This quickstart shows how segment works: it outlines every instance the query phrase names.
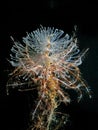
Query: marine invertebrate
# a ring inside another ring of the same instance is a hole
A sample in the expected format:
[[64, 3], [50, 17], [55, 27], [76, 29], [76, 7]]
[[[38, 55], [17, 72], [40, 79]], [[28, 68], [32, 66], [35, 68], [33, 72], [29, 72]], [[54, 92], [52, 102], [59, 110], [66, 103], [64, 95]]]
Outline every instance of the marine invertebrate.
[[[87, 49], [83, 51], [81, 53], [77, 44], [77, 39], [75, 34], [74, 32], [72, 36], [67, 35], [69, 34], [64, 35], [64, 31], [57, 29], [56, 29], [49, 27], [43, 27], [41, 26], [40, 28], [30, 33], [27, 33], [27, 37], [23, 37], [23, 41], [22, 45], [19, 41], [14, 41], [13, 37], [14, 44], [12, 48], [11, 47], [12, 54], [10, 54], [11, 59], [10, 62], [15, 68], [15, 70], [9, 75], [11, 76], [7, 84], [7, 86], [15, 87], [19, 86], [19, 91], [23, 90], [28, 89], [32, 90], [35, 89], [38, 91], [38, 96], [35, 108], [32, 113], [32, 125], [31, 130], [57, 130], [61, 127], [63, 123], [66, 123], [67, 119], [67, 115], [63, 113], [58, 111], [58, 108], [62, 102], [66, 104], [71, 102], [70, 101], [70, 97], [66, 91], [68, 89], [72, 89], [78, 92], [79, 96], [78, 99], [80, 100], [82, 96], [82, 88], [85, 88], [89, 94], [89, 90], [87, 85], [83, 79], [82, 77], [78, 66], [82, 64], [82, 58], [83, 60], [85, 53], [89, 50]], [[28, 84], [29, 88], [25, 88], [25, 84]]]

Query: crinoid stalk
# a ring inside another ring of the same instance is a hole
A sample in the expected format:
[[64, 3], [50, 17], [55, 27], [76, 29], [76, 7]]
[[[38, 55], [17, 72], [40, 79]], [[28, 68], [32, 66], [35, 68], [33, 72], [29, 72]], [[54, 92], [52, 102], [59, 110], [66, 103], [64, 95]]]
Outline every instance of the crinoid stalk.
[[80, 71], [78, 67], [78, 66], [82, 64], [82, 58], [83, 60], [85, 53], [89, 50], [87, 49], [83, 51], [81, 53], [77, 44], [77, 39], [74, 31], [72, 36], [67, 35], [69, 34], [64, 35], [64, 31], [57, 29], [56, 29], [49, 27], [45, 27], [41, 26], [40, 28], [30, 33], [27, 33], [27, 37], [23, 37], [23, 43], [16, 41], [12, 38], [14, 42], [14, 44], [12, 48], [11, 47], [12, 54], [10, 54], [11, 59], [10, 62], [15, 69], [10, 75], [7, 85], [8, 91], [9, 87], [11, 87], [15, 88], [16, 86], [20, 91], [31, 90], [36, 89], [38, 93], [38, 96], [36, 100], [35, 108], [32, 113], [32, 126], [29, 128], [32, 130], [57, 130], [59, 129], [66, 123], [67, 119], [67, 115], [58, 110], [58, 108], [61, 104], [62, 102], [66, 104], [70, 102], [70, 98], [68, 92], [65, 90], [70, 89], [72, 89], [78, 92], [78, 97], [79, 101], [82, 97], [82, 93], [83, 95], [82, 89], [84, 90], [85, 89], [89, 94], [89, 90], [87, 85], [83, 79], [82, 79]]

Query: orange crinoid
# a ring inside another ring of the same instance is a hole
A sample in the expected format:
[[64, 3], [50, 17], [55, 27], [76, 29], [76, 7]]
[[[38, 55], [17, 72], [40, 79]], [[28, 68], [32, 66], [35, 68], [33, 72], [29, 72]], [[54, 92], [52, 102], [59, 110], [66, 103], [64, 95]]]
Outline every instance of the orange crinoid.
[[[16, 41], [12, 38], [14, 42], [14, 44], [10, 51], [12, 51], [10, 63], [15, 67], [15, 70], [10, 74], [10, 78], [8, 81], [7, 86], [10, 86], [15, 87], [19, 86], [19, 90], [24, 90], [28, 88], [25, 88], [26, 85], [31, 87], [27, 89], [31, 90], [36, 89], [38, 92], [38, 97], [35, 108], [32, 113], [32, 126], [29, 128], [32, 130], [57, 130], [59, 129], [66, 123], [67, 119], [67, 115], [61, 112], [56, 109], [60, 106], [61, 102], [66, 103], [64, 104], [70, 103], [70, 98], [67, 92], [65, 91], [68, 89], [72, 89], [76, 90], [79, 94], [79, 99], [81, 99], [82, 95], [82, 88], [85, 88], [89, 93], [88, 87], [82, 78], [78, 66], [81, 65], [83, 57], [88, 50], [87, 48], [85, 51], [80, 52], [80, 51], [77, 44], [77, 39], [75, 33], [71, 36], [70, 37], [67, 33], [64, 37], [64, 32], [61, 30], [56, 29], [49, 27], [43, 27], [41, 26], [40, 28], [28, 34], [27, 35], [27, 36], [23, 38], [23, 44], [19, 43], [21, 42]], [[33, 86], [35, 85], [36, 87]]]

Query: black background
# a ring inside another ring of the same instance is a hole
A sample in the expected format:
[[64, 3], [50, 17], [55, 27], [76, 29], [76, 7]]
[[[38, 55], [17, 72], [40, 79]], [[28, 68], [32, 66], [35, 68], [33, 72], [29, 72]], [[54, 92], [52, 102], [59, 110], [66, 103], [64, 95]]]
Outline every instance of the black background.
[[13, 45], [10, 39], [10, 35], [21, 41], [22, 37], [26, 36], [26, 32], [30, 32], [36, 29], [41, 25], [45, 26], [49, 26], [64, 30], [66, 34], [67, 33], [71, 34], [73, 29], [74, 25], [78, 25], [78, 32], [79, 46], [81, 50], [84, 48], [89, 48], [89, 52], [80, 68], [83, 76], [85, 80], [87, 80], [92, 92], [92, 99], [86, 96], [78, 103], [74, 101], [66, 108], [62, 107], [62, 110], [66, 110], [70, 115], [70, 121], [65, 128], [67, 130], [82, 130], [91, 129], [98, 130], [98, 19], [97, 21], [98, 15], [98, 5], [97, 0], [89, 1], [85, 1], [81, 0], [77, 2], [78, 1], [67, 0], [69, 1], [63, 0], [43, 0], [39, 1], [37, 0], [32, 2], [26, 1], [16, 1], [10, 2], [10, 1], [6, 3], [7, 6], [1, 4], [2, 9], [1, 10], [0, 39], [0, 95], [0, 129], [5, 130], [6, 128], [10, 130], [24, 130], [27, 128], [29, 120], [29, 114], [30, 110], [29, 101], [29, 93], [21, 93], [12, 90], [9, 96], [6, 95], [6, 83], [8, 79], [8, 74], [11, 67], [7, 60], [9, 57], [11, 46]]

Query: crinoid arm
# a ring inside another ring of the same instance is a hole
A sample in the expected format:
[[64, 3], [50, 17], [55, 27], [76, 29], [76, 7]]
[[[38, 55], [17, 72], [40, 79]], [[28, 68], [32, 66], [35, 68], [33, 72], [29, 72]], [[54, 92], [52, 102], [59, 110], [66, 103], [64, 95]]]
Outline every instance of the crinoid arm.
[[77, 39], [75, 34], [74, 32], [71, 36], [67, 34], [65, 36], [63, 30], [56, 29], [49, 27], [45, 27], [41, 26], [40, 28], [30, 33], [27, 33], [27, 37], [23, 37], [23, 42], [15, 41], [14, 41], [13, 37], [12, 39], [14, 43], [13, 47], [11, 48], [12, 54], [10, 54], [11, 59], [10, 60], [11, 65], [16, 68], [15, 69], [10, 75], [10, 77], [7, 84], [7, 88], [13, 87], [14, 88], [18, 88], [19, 91], [30, 91], [36, 89], [38, 93], [38, 96], [35, 103], [35, 109], [32, 110], [32, 125], [30, 126], [30, 130], [58, 130], [63, 127], [65, 123], [66, 125], [68, 115], [58, 110], [62, 102], [66, 105], [71, 102], [70, 101], [70, 96], [66, 90], [68, 89], [72, 89], [78, 92], [79, 96], [78, 99], [80, 100], [82, 97], [84, 88], [89, 94], [88, 84], [87, 86], [87, 84], [83, 79], [81, 75], [80, 70], [78, 66], [82, 64], [83, 59], [88, 49], [85, 50], [81, 52], [77, 44]]

